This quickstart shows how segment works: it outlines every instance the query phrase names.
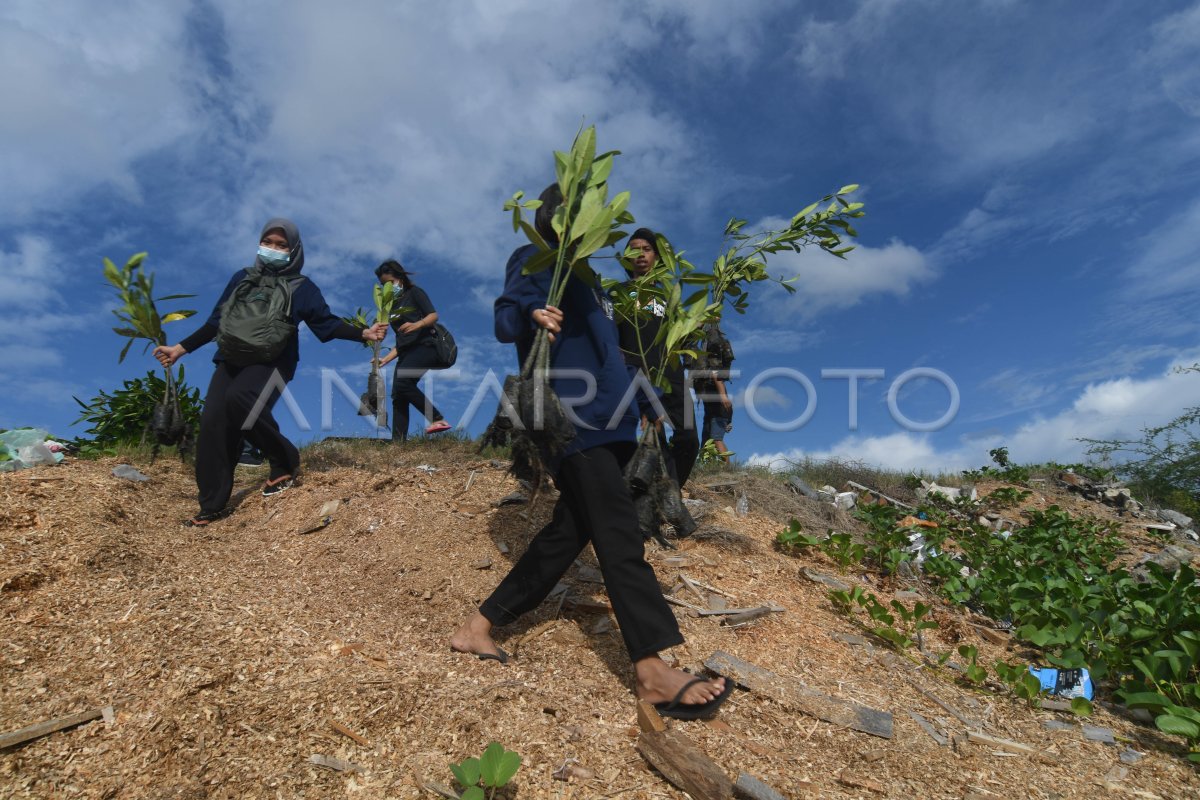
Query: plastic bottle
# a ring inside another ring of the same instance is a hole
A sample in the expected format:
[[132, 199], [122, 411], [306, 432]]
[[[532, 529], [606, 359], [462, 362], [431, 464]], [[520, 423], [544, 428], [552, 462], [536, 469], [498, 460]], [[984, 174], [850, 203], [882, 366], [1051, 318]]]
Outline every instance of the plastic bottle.
[[744, 491], [739, 493], [739, 495], [735, 507], [735, 512], [738, 517], [744, 517], [748, 515], [749, 511], [749, 501]]

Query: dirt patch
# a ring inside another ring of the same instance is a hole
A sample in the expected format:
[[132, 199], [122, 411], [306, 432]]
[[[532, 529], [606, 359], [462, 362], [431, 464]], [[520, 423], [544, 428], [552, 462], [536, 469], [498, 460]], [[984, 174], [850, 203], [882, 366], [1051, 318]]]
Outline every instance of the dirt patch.
[[[590, 551], [567, 576], [568, 595], [553, 597], [499, 639], [515, 658], [506, 666], [453, 654], [446, 645], [451, 630], [488, 594], [550, 512], [551, 495], [531, 506], [495, 504], [519, 488], [500, 465], [466, 448], [374, 448], [362, 455], [351, 444], [313, 457], [299, 486], [271, 499], [255, 493], [261, 474], [238, 474], [243, 498], [234, 515], [200, 531], [178, 524], [195, 511], [190, 469], [167, 460], [137, 466], [152, 479], [139, 485], [111, 476], [113, 461], [77, 462], [0, 477], [2, 506], [34, 511], [41, 525], [0, 527], [0, 576], [42, 575], [0, 594], [0, 731], [116, 702], [116, 720], [91, 722], [0, 754], [0, 793], [7, 797], [184, 798], [259, 797], [433, 798], [419, 786], [427, 780], [453, 785], [447, 763], [478, 754], [494, 739], [522, 755], [515, 798], [682, 798], [637, 753], [631, 668], [595, 577]], [[802, 498], [767, 497], [753, 484], [748, 517], [730, 513], [737, 495], [696, 488], [695, 497], [712, 501], [700, 535], [673, 551], [651, 548], [649, 556], [666, 591], [691, 580], [723, 592], [730, 607], [775, 604], [785, 610], [740, 628], [675, 607], [687, 642], [669, 654], [693, 671], [721, 649], [817, 691], [893, 714], [895, 734], [887, 741], [821, 721], [761, 695], [738, 690], [715, 723], [672, 723], [729, 773], [751, 772], [788, 797], [1092, 797], [1098, 793], [1179, 799], [1200, 792], [1198, 773], [1179, 757], [1179, 742], [1101, 708], [1092, 723], [1113, 729], [1118, 747], [1085, 741], [1075, 720], [960, 684], [872, 641], [830, 607], [825, 586], [799, 576], [804, 567], [880, 594], [912, 588], [858, 573], [841, 574], [818, 554], [794, 558], [773, 548], [774, 535], [791, 516], [816, 533], [857, 524]], [[926, 644], [941, 652], [967, 641], [979, 647], [981, 662], [1020, 658], [1001, 633], [981, 634], [984, 620], [929, 597], [943, 626]], [[966, 740], [941, 746], [908, 714], [913, 711], [950, 736], [965, 729], [931, 696], [980, 721], [988, 735], [1026, 744], [1040, 755], [1018, 756]], [[312, 753], [346, 759], [364, 771], [344, 774], [309, 763]], [[576, 759], [592, 776], [563, 783], [552, 776], [567, 759]], [[1126, 744], [1148, 754], [1122, 774], [1115, 770]], [[1065, 731], [1046, 729], [1050, 719], [1070, 723]], [[676, 594], [694, 605], [701, 599], [684, 588]], [[1047, 489], [1042, 500], [1068, 502]]]

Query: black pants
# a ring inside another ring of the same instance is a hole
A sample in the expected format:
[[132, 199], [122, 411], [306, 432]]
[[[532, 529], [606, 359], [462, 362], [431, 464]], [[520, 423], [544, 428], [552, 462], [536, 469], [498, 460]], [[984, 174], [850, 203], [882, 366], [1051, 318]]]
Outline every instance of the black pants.
[[551, 522], [536, 535], [526, 551], [488, 599], [480, 606], [480, 613], [495, 625], [507, 624], [539, 605], [590, 541], [598, 559], [604, 583], [631, 660], [636, 661], [683, 642], [676, 619], [665, 600], [652, 567], [645, 561], [643, 542], [629, 491], [621, 469], [633, 452], [633, 443], [598, 447], [564, 458], [555, 477], [560, 493]]
[[438, 364], [435, 347], [431, 343], [423, 341], [412, 344], [400, 353], [396, 359], [392, 390], [392, 437], [393, 441], [406, 439], [409, 425], [409, 405], [413, 406], [431, 422], [443, 419], [441, 412], [431, 404], [418, 386], [419, 381], [427, 371]]
[[275, 374], [276, 387], [285, 386], [286, 378], [271, 365], [252, 365], [240, 368], [220, 361], [216, 366], [205, 398], [196, 450], [196, 478], [201, 513], [214, 513], [223, 510], [232, 492], [234, 471], [242, 450], [243, 438], [261, 451], [269, 462], [271, 479], [295, 473], [299, 466], [299, 451], [280, 431], [271, 411], [279, 395], [278, 387], [270, 389], [264, 404], [249, 428], [242, 429]]
[[699, 453], [700, 446], [696, 430], [695, 410], [690, 391], [682, 383], [672, 386], [672, 390], [661, 397], [672, 431], [669, 443], [664, 432], [661, 441], [669, 473], [682, 488], [690, 476]]

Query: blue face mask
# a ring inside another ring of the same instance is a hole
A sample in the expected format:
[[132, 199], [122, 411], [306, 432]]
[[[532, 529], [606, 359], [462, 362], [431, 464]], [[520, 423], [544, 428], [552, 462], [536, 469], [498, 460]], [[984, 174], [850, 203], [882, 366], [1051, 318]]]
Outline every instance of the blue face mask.
[[269, 266], [283, 266], [289, 263], [291, 256], [289, 252], [283, 251], [279, 251], [261, 244], [258, 248], [258, 256], [263, 262]]

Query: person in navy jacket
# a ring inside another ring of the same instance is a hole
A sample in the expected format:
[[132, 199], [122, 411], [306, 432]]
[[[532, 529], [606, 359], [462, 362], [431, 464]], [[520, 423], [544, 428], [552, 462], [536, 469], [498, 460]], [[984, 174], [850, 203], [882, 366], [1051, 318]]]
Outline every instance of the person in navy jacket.
[[[541, 603], [590, 541], [593, 546], [615, 614], [635, 672], [638, 697], [656, 704], [663, 715], [688, 718], [712, 715], [732, 690], [732, 681], [699, 678], [668, 666], [658, 653], [684, 641], [651, 567], [645, 560], [643, 542], [631, 496], [621, 471], [634, 452], [637, 419], [625, 396], [632, 381], [618, 343], [611, 307], [596, 280], [589, 282], [572, 273], [559, 308], [546, 305], [552, 269], [525, 276], [521, 268], [538, 250], [530, 244], [515, 251], [507, 263], [504, 291], [494, 304], [495, 332], [499, 341], [515, 343], [520, 364], [525, 362], [539, 327], [551, 333], [551, 386], [574, 415], [576, 437], [559, 453], [543, 453], [560, 493], [551, 522], [540, 531], [500, 585], [451, 638], [451, 649], [504, 663], [509, 656], [490, 637], [493, 626], [509, 624]], [[558, 241], [549, 221], [561, 198], [556, 184], [545, 191], [534, 221], [540, 234], [551, 243]], [[585, 372], [593, 381], [569, 373]], [[586, 390], [594, 382], [594, 395]]]
[[[196, 451], [196, 474], [200, 511], [184, 524], [202, 527], [225, 515], [232, 490], [235, 467], [241, 453], [243, 438], [262, 451], [270, 464], [270, 475], [263, 488], [263, 495], [277, 494], [290, 486], [299, 466], [299, 449], [281, 433], [271, 411], [283, 386], [294, 377], [299, 358], [298, 335], [294, 333], [279, 356], [269, 362], [238, 367], [226, 361], [219, 348], [212, 359], [216, 365], [204, 402]], [[310, 280], [299, 278], [304, 261], [304, 250], [297, 227], [289, 219], [273, 218], [263, 227], [254, 266], [276, 275], [297, 278], [292, 284], [292, 323], [304, 322], [319, 340], [379, 341], [386, 335], [387, 325], [382, 323], [361, 330], [332, 314], [318, 286]], [[171, 366], [184, 355], [212, 341], [218, 333], [222, 306], [248, 272], [242, 268], [233, 275], [207, 321], [196, 331], [176, 345], [155, 347], [153, 354], [163, 366]], [[243, 428], [266, 390], [271, 390], [248, 429]]]

